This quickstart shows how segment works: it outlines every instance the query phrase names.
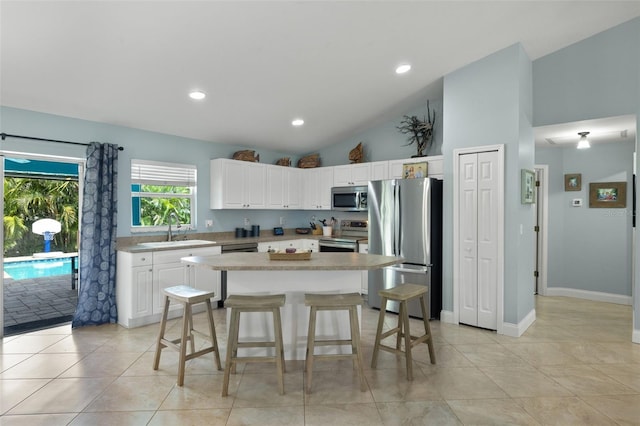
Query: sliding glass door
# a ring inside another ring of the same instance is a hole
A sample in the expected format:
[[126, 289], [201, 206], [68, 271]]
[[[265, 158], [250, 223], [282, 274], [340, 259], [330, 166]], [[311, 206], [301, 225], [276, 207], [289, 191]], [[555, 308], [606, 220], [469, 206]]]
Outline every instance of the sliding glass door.
[[3, 161], [3, 202], [2, 207], [4, 215], [3, 256], [3, 280], [0, 301], [3, 310], [2, 331], [4, 335], [17, 334], [70, 321], [77, 305], [77, 270], [78, 242], [81, 206], [80, 197], [83, 174], [83, 159], [77, 159], [4, 152]]

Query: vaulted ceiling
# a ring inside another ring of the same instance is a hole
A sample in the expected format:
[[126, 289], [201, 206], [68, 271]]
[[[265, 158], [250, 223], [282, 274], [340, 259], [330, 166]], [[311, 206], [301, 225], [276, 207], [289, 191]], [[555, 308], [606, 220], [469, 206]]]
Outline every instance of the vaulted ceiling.
[[[6, 106], [148, 130], [220, 143], [230, 143], [294, 153], [309, 152], [345, 139], [373, 125], [396, 117], [442, 95], [442, 76], [518, 41], [533, 60], [640, 15], [640, 2], [596, 1], [259, 1], [4, 1], [0, 2], [1, 60], [1, 104]], [[195, 88], [208, 94], [204, 100], [193, 101], [186, 95]], [[411, 71], [397, 76], [394, 71], [400, 63], [411, 63]], [[306, 120], [304, 126], [292, 127], [294, 117]]]

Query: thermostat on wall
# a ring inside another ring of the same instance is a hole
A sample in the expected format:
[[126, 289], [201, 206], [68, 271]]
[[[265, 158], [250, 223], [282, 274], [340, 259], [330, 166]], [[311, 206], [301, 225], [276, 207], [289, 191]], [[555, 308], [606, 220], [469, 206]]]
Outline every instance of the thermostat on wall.
[[581, 207], [582, 205], [582, 200], [581, 198], [577, 198], [572, 200], [572, 206], [575, 207]]

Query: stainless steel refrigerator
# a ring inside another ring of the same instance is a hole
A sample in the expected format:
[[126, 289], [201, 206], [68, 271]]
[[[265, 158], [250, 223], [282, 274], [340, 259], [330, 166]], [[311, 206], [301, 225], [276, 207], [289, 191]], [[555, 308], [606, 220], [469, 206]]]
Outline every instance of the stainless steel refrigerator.
[[[371, 307], [380, 308], [381, 299], [377, 291], [405, 283], [410, 283], [429, 286], [427, 305], [432, 319], [439, 318], [442, 307], [442, 181], [430, 178], [370, 181], [368, 187], [369, 253], [404, 257], [404, 263], [390, 267], [369, 271], [368, 294], [368, 302]], [[422, 313], [417, 301], [412, 301], [408, 307], [410, 316], [422, 318]], [[387, 302], [387, 311], [398, 312], [400, 305], [396, 302]]]

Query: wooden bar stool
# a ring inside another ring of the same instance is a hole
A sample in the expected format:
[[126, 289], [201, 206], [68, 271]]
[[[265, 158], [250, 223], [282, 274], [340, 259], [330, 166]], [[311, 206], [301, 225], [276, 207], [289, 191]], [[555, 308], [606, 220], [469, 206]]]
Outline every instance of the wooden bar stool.
[[[153, 367], [154, 370], [158, 370], [162, 348], [169, 347], [179, 352], [179, 363], [177, 385], [183, 387], [186, 361], [214, 351], [217, 369], [221, 371], [221, 365], [210, 299], [214, 297], [216, 293], [199, 290], [185, 285], [179, 285], [162, 289], [165, 296], [165, 301], [157, 343]], [[180, 338], [172, 340], [165, 339], [166, 322], [171, 301], [181, 303], [184, 309], [182, 323], [182, 332]], [[199, 303], [205, 303], [208, 317], [209, 329], [208, 335], [193, 329], [192, 306]], [[194, 334], [210, 341], [212, 345], [195, 352]], [[190, 345], [190, 354], [186, 353], [187, 340]]]
[[[367, 387], [363, 371], [362, 360], [362, 355], [360, 343], [360, 329], [358, 319], [357, 307], [363, 303], [362, 296], [358, 293], [349, 293], [347, 294], [305, 294], [305, 305], [310, 307], [309, 327], [307, 344], [305, 365], [306, 377], [306, 393], [311, 393], [312, 375], [314, 359], [322, 360], [333, 359], [353, 359], [354, 369], [357, 369], [360, 379], [361, 391], [365, 391]], [[315, 340], [317, 311], [337, 311], [346, 309], [349, 313], [350, 323], [350, 339], [324, 340]], [[315, 346], [331, 346], [340, 346], [347, 345], [351, 346], [351, 354], [330, 354], [318, 355], [314, 354]]]
[[[280, 394], [284, 394], [284, 374], [285, 370], [280, 308], [284, 306], [286, 297], [283, 293], [276, 295], [230, 295], [225, 301], [224, 306], [231, 309], [224, 377], [222, 395], [227, 397], [230, 373], [235, 373], [237, 362], [272, 362], [276, 364]], [[250, 312], [269, 312], [273, 314], [274, 333], [275, 341], [255, 341], [239, 342], [238, 336], [239, 332], [240, 314]], [[275, 356], [237, 357], [238, 348], [250, 348], [253, 347], [275, 347]]]
[[[430, 330], [429, 317], [425, 301], [425, 295], [428, 291], [428, 287], [414, 284], [406, 283], [393, 288], [379, 291], [378, 293], [381, 297], [381, 304], [371, 368], [376, 368], [378, 352], [380, 349], [394, 353], [405, 353], [406, 358], [407, 380], [413, 380], [412, 359], [411, 351], [412, 347], [420, 343], [426, 342], [428, 346], [431, 363], [435, 364], [436, 360], [433, 343], [432, 334]], [[419, 299], [423, 318], [424, 330], [424, 335], [420, 336], [412, 336], [410, 332], [407, 302], [415, 298]], [[396, 301], [400, 302], [397, 327], [382, 333], [383, 324], [388, 300]], [[397, 334], [396, 344], [395, 348], [381, 344], [381, 341], [394, 334]], [[401, 341], [404, 336], [405, 350], [401, 350]]]

